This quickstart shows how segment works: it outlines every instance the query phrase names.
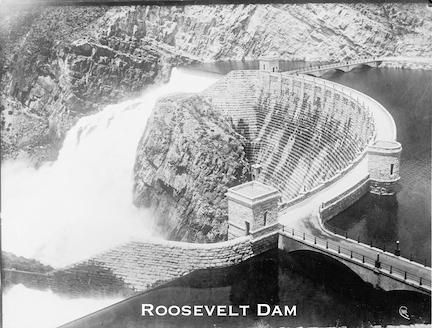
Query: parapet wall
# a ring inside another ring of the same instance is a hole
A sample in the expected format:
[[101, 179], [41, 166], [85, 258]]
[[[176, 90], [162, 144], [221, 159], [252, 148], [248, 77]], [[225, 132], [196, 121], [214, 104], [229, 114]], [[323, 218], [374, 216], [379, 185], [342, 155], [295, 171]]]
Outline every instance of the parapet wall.
[[277, 230], [255, 239], [243, 237], [220, 243], [212, 244], [194, 244], [151, 239], [140, 241], [133, 241], [113, 248], [67, 267], [56, 270], [48, 274], [37, 274], [13, 270], [3, 270], [5, 286], [21, 283], [30, 288], [49, 289], [57, 293], [77, 297], [129, 296], [133, 294], [182, 276], [195, 270], [202, 269], [227, 267], [238, 264], [252, 257], [277, 247]]

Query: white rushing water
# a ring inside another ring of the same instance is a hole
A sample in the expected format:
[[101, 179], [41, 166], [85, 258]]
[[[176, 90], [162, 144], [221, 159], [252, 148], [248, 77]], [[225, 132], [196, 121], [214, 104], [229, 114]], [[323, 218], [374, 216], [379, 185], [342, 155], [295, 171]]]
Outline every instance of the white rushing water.
[[90, 299], [81, 298], [73, 299], [61, 297], [50, 291], [39, 291], [26, 288], [22, 285], [16, 285], [4, 296], [3, 315], [3, 328], [54, 328], [101, 309], [120, 301], [120, 298]]
[[57, 161], [45, 164], [37, 170], [22, 162], [9, 162], [2, 165], [2, 205], [3, 209], [2, 244], [3, 250], [27, 257], [36, 259], [53, 266], [60, 266], [82, 258], [114, 244], [127, 240], [134, 236], [150, 235], [152, 228], [152, 221], [143, 209], [138, 209], [132, 204], [133, 170], [137, 145], [150, 115], [156, 99], [162, 95], [174, 92], [197, 92], [215, 82], [217, 76], [202, 75], [174, 68], [171, 80], [168, 84], [147, 91], [138, 99], [108, 106], [97, 114], [80, 119], [67, 135]]
[[[174, 69], [169, 84], [149, 89], [139, 98], [116, 105], [110, 105], [97, 114], [80, 119], [67, 135], [57, 161], [45, 164], [37, 170], [22, 162], [9, 162], [2, 165], [2, 207], [3, 211], [2, 242], [3, 250], [38, 260], [56, 267], [78, 260], [116, 243], [129, 240], [133, 236], [150, 235], [152, 228], [152, 221], [145, 211], [132, 205], [133, 171], [137, 146], [157, 97], [174, 92], [198, 92], [215, 82], [220, 76], [199, 74], [189, 71]], [[49, 291], [36, 291], [17, 284], [3, 296], [3, 319], [5, 328], [14, 327], [55, 327], [119, 301], [119, 299], [69, 299], [60, 297]]]

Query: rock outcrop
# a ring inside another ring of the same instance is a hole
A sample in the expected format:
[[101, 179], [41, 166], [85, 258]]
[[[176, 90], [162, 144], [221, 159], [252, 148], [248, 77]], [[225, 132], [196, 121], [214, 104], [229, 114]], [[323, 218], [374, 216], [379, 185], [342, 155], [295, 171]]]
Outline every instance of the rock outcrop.
[[[49, 7], [47, 8], [32, 8], [18, 13], [11, 8], [5, 10], [1, 16], [2, 70], [0, 85], [0, 101], [2, 133], [2, 159], [15, 158], [19, 156], [28, 157], [36, 164], [45, 160], [52, 160], [56, 158], [66, 132], [81, 117], [102, 109], [104, 105], [116, 102], [141, 92], [150, 84], [167, 81], [172, 65], [191, 62], [186, 58], [170, 54], [156, 45], [149, 39], [142, 40], [133, 36], [131, 29], [135, 22], [122, 21], [123, 12], [134, 11], [131, 7], [110, 10], [103, 7]], [[109, 30], [106, 35], [99, 31]]]
[[365, 56], [413, 56], [432, 57], [432, 37], [430, 33], [432, 26], [431, 9], [425, 4], [311, 4], [266, 4], [203, 6], [163, 7], [146, 18], [147, 36], [166, 44], [174, 51], [184, 53], [202, 60], [233, 60], [254, 59], [271, 49], [277, 50], [284, 59], [335, 61], [354, 59]]
[[203, 242], [221, 241], [227, 237], [227, 202], [224, 196], [228, 188], [244, 182], [248, 179], [249, 167], [244, 151], [245, 139], [233, 130], [232, 124], [217, 111], [204, 99], [198, 95], [179, 94], [168, 96], [158, 101], [138, 147], [138, 151], [135, 167], [134, 203], [138, 206], [149, 207], [157, 218], [160, 235], [170, 239]]
[[353, 59], [364, 56], [415, 56], [432, 57], [432, 19], [427, 4], [272, 4], [185, 6], [66, 7], [2, 8], [0, 15], [0, 101], [2, 133], [2, 159], [29, 155], [36, 162], [55, 158], [65, 133], [78, 118], [101, 109], [104, 104], [116, 102], [143, 90], [147, 85], [167, 80], [171, 66], [198, 60], [202, 61], [254, 59], [270, 49], [277, 49], [284, 59], [317, 60], [325, 61]]

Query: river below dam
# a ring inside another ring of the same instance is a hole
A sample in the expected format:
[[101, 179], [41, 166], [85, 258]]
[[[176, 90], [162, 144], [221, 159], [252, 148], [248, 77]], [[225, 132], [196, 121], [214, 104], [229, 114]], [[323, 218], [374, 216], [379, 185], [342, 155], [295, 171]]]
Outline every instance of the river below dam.
[[[186, 276], [158, 289], [138, 295], [135, 299], [140, 303], [221, 305], [258, 304], [297, 306], [296, 316], [282, 317], [258, 317], [254, 312], [245, 317], [174, 318], [166, 317], [143, 319], [138, 312], [130, 314], [131, 326], [172, 327], [250, 327], [261, 320], [272, 327], [295, 326], [368, 326], [372, 324], [397, 324], [430, 323], [430, 297], [410, 292], [384, 292], [375, 290], [339, 263], [314, 253], [302, 252], [287, 255], [277, 251], [272, 251], [234, 267], [221, 270], [201, 270]], [[398, 141], [402, 144], [400, 189], [396, 196], [386, 198], [368, 195], [332, 220], [331, 224], [366, 242], [371, 239], [377, 247], [385, 244], [390, 251], [396, 240], [400, 241], [402, 255], [430, 260], [431, 168], [431, 71], [403, 70], [380, 68], [364, 68], [343, 74], [337, 73], [327, 74], [324, 78], [352, 87], [371, 96], [383, 104], [395, 118], [398, 134]], [[31, 191], [38, 190], [45, 171], [64, 181], [67, 177], [60, 174], [64, 164], [59, 161], [49, 164], [38, 172], [28, 168], [1, 168], [12, 174], [13, 192], [19, 193], [20, 182], [17, 172], [27, 181], [22, 187], [26, 192], [19, 197], [27, 196], [39, 205], [58, 198], [59, 206], [48, 212], [53, 219], [44, 221], [47, 208], [40, 208], [40, 220], [28, 234], [12, 225], [6, 226], [11, 233], [2, 241], [18, 254], [38, 258], [54, 265], [57, 251], [65, 254], [70, 249], [70, 260], [77, 256], [73, 252], [76, 246], [86, 245], [80, 232], [87, 222], [81, 222], [73, 230], [77, 236], [55, 232], [70, 228], [70, 222], [62, 223], [54, 220], [61, 215], [61, 206], [74, 209], [80, 207], [79, 198], [88, 199], [93, 184], [85, 185], [88, 190], [81, 198], [78, 186], [75, 194], [70, 195], [52, 182], [50, 192], [42, 198]], [[79, 154], [78, 149], [93, 138], [108, 143], [108, 147], [100, 153], [92, 166], [101, 182], [99, 188], [110, 191], [105, 198], [108, 204], [119, 197], [114, 191], [117, 180], [106, 180], [101, 174], [116, 175], [121, 168], [115, 150], [124, 148], [121, 143], [112, 144], [116, 137], [107, 138], [107, 133], [112, 135], [118, 124], [117, 117], [130, 121], [120, 121], [120, 125], [141, 121], [138, 129], [128, 141], [134, 144], [128, 152], [124, 178], [132, 173], [133, 155], [129, 152], [136, 146], [150, 109], [146, 108], [146, 113], [137, 114], [137, 102], [112, 110], [107, 117], [95, 116], [77, 130], [67, 153], [76, 159]], [[203, 83], [202, 78], [208, 74], [212, 77], [225, 74], [233, 69], [257, 69], [258, 62], [230, 62], [190, 66], [185, 70], [176, 71], [174, 78], [183, 85]], [[85, 310], [72, 314], [77, 305], [65, 300], [63, 310], [48, 303], [28, 302], [28, 307], [38, 307], [30, 321], [34, 327], [55, 326], [85, 314]], [[30, 300], [29, 296], [16, 297], [19, 292], [14, 286], [4, 299], [5, 315], [10, 327], [26, 327], [15, 323], [12, 317], [25, 314], [29, 310], [21, 305]], [[40, 236], [36, 229], [45, 225], [55, 225], [54, 243], [49, 243], [49, 235], [45, 232], [42, 238], [33, 241], [32, 235]], [[108, 206], [104, 212], [98, 211], [106, 205], [97, 201], [97, 208], [85, 207], [93, 216], [105, 216], [113, 210]], [[135, 217], [135, 209], [120, 205], [130, 200], [129, 195], [121, 204], [115, 203], [115, 217], [131, 211]], [[282, 70], [300, 68], [311, 63], [283, 62]], [[111, 154], [108, 160], [112, 164], [112, 171], [100, 169], [106, 161], [101, 157], [103, 152]], [[80, 167], [89, 166], [84, 158], [91, 158], [90, 151], [83, 154], [83, 162], [73, 162]], [[403, 318], [398, 311], [403, 306], [407, 306], [410, 319]], [[123, 195], [132, 184], [131, 175], [120, 191]], [[2, 198], [10, 196], [9, 204], [15, 204], [13, 194], [3, 193]], [[150, 223], [139, 225], [140, 231], [148, 231]], [[62, 313], [70, 314], [56, 321], [52, 318]], [[82, 213], [74, 212], [65, 216], [72, 219]], [[120, 127], [118, 134], [124, 139], [127, 134]], [[76, 179], [67, 166], [65, 171], [72, 179]], [[53, 321], [51, 326], [42, 321], [48, 317]], [[118, 229], [118, 221], [112, 223], [111, 230]], [[90, 252], [114, 241], [110, 239]], [[72, 197], [76, 200], [71, 204], [63, 202]], [[132, 230], [137, 230], [135, 221], [129, 225]], [[14, 243], [18, 237], [24, 240], [23, 244]], [[79, 257], [86, 255], [83, 249]], [[24, 217], [28, 212], [18, 213]], [[109, 305], [109, 301], [99, 307]]]
[[[403, 324], [430, 323], [430, 297], [412, 292], [385, 292], [377, 290], [365, 283], [349, 269], [337, 261], [313, 252], [301, 251], [288, 254], [278, 250], [272, 250], [232, 267], [216, 269], [199, 270], [121, 302], [113, 307], [102, 310], [97, 314], [67, 325], [65, 328], [80, 328], [91, 323], [95, 326], [109, 323], [108, 327], [197, 328], [238, 328], [255, 327], [259, 328], [296, 327], [336, 327], [340, 326], [353, 327], [371, 327], [371, 325]], [[202, 311], [202, 315], [156, 315], [156, 307], [169, 309], [189, 307], [210, 308], [215, 305], [227, 309], [218, 315], [213, 312]], [[408, 319], [402, 317], [398, 312], [401, 307], [408, 308]], [[146, 312], [142, 315], [143, 304], [145, 309], [150, 309], [153, 305], [153, 312]], [[275, 308], [284, 309], [279, 312], [273, 312]], [[242, 307], [248, 307], [243, 312]]]

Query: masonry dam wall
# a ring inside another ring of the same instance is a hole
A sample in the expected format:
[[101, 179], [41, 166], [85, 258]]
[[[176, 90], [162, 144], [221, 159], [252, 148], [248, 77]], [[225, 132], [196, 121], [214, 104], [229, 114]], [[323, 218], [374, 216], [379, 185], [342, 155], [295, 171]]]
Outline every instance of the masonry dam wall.
[[[231, 117], [237, 132], [246, 137], [249, 142], [247, 152], [250, 162], [263, 166], [258, 181], [276, 188], [281, 192], [283, 203], [280, 209], [291, 205], [325, 188], [351, 169], [366, 156], [368, 146], [374, 143], [376, 138], [374, 121], [368, 108], [333, 84], [285, 74], [260, 71], [233, 71], [201, 94], [227, 116]], [[23, 283], [30, 287], [48, 288], [57, 293], [79, 296], [131, 295], [199, 269], [216, 268], [231, 266], [276, 247], [278, 242], [278, 231], [272, 226], [260, 229], [251, 235], [216, 244], [194, 244], [156, 240], [135, 241], [115, 247], [69, 266], [47, 274], [34, 274], [10, 270], [3, 270], [5, 284]], [[368, 177], [359, 177], [359, 183], [326, 203], [320, 213], [326, 219], [350, 205], [368, 191], [369, 182]]]
[[248, 139], [249, 145], [247, 152], [250, 162], [260, 164], [263, 170], [257, 180], [280, 190], [284, 201], [292, 204], [292, 200], [326, 186], [326, 182], [332, 181], [351, 165], [361, 159], [366, 153], [367, 148], [375, 139], [375, 128], [373, 119], [368, 109], [358, 101], [341, 91], [333, 88], [331, 83], [321, 82], [317, 83], [312, 80], [286, 74], [261, 71], [233, 71], [203, 92], [221, 112], [232, 118], [237, 131]]

